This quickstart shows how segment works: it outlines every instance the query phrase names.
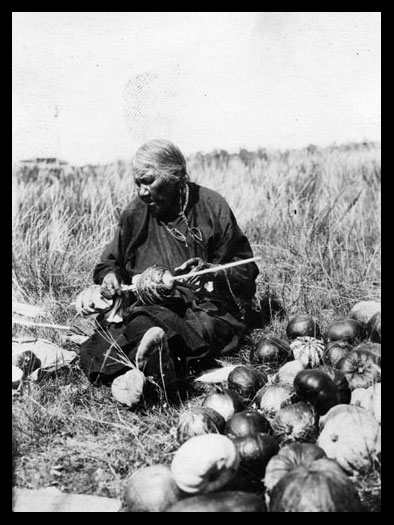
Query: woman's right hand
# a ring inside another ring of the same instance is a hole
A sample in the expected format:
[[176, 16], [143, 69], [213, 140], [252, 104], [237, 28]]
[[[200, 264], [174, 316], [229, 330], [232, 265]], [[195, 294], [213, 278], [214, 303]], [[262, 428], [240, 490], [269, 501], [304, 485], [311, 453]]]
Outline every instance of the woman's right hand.
[[106, 299], [102, 296], [101, 291], [101, 287], [98, 285], [91, 285], [80, 293], [77, 297], [75, 304], [75, 307], [78, 313], [86, 316], [92, 314], [109, 310], [113, 304], [113, 300]]
[[120, 296], [122, 292], [121, 289], [121, 282], [117, 275], [113, 272], [109, 272], [104, 278], [101, 287], [101, 292], [102, 296], [106, 299], [112, 299], [116, 296]]

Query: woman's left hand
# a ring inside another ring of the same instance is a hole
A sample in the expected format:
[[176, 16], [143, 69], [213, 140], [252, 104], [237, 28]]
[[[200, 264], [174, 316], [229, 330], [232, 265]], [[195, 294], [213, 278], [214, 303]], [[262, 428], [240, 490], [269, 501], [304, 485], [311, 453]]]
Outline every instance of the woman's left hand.
[[[193, 257], [184, 262], [183, 264], [174, 269], [174, 276], [179, 275], [191, 273], [195, 273], [208, 268], [212, 268], [216, 265], [205, 261], [199, 257]], [[185, 280], [200, 289], [208, 282], [213, 280], [214, 273], [209, 273], [206, 274], [195, 276], [192, 275]]]

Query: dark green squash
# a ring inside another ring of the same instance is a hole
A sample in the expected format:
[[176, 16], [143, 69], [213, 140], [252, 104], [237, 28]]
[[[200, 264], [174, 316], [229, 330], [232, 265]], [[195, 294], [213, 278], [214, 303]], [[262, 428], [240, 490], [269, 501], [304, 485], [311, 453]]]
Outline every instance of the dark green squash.
[[306, 369], [299, 372], [294, 379], [294, 384], [295, 392], [302, 401], [309, 402], [315, 409], [318, 415], [324, 415], [332, 407], [342, 402], [338, 387], [327, 373], [320, 369]]
[[276, 439], [272, 436], [266, 433], [257, 433], [257, 434], [242, 436], [233, 439], [240, 457], [240, 468], [260, 478], [264, 476], [266, 466], [268, 462], [279, 450], [279, 445]]
[[228, 388], [237, 392], [245, 402], [250, 401], [261, 387], [267, 382], [267, 376], [265, 372], [257, 370], [256, 368], [246, 365], [238, 365], [229, 373], [227, 381]]
[[362, 337], [363, 333], [363, 328], [361, 324], [357, 320], [349, 318], [336, 321], [329, 324], [326, 329], [324, 333], [324, 338], [327, 342], [338, 341], [346, 341], [350, 343], [354, 343]]
[[257, 343], [250, 353], [250, 358], [251, 362], [260, 363], [267, 363], [282, 364], [292, 358], [292, 353], [289, 345], [287, 341], [271, 335], [263, 335]]
[[263, 433], [270, 433], [272, 429], [268, 419], [258, 411], [253, 409], [248, 409], [234, 414], [227, 422], [225, 428], [225, 435], [226, 435], [232, 438], [247, 436], [262, 432]]
[[313, 317], [309, 315], [302, 314], [300, 315], [296, 315], [290, 318], [286, 328], [286, 334], [289, 339], [294, 339], [298, 337], [310, 337], [319, 338], [321, 333], [320, 327], [317, 321]]

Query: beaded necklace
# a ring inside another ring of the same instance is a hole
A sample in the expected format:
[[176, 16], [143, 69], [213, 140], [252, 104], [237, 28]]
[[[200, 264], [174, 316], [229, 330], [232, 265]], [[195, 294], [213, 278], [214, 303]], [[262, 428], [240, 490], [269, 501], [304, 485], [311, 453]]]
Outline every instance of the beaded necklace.
[[[200, 229], [196, 227], [190, 227], [189, 223], [185, 214], [186, 209], [189, 201], [189, 197], [190, 191], [187, 182], [184, 187], [185, 195], [184, 203], [182, 200], [182, 192], [180, 192], [180, 211], [178, 215], [182, 218], [186, 225], [189, 236], [198, 244], [202, 245], [203, 238], [202, 233]], [[181, 232], [176, 228], [171, 228], [165, 223], [159, 220], [159, 224], [165, 227], [172, 237], [181, 242], [185, 243], [186, 247], [188, 247], [187, 237]]]

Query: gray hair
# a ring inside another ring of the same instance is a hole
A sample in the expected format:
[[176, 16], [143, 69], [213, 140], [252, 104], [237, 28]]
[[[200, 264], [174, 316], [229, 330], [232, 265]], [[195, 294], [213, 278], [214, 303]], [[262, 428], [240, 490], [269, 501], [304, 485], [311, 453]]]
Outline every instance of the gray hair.
[[149, 174], [171, 181], [185, 183], [190, 179], [187, 173], [186, 159], [178, 147], [170, 141], [158, 139], [145, 142], [136, 152], [132, 160], [132, 169], [135, 177], [140, 175]]

